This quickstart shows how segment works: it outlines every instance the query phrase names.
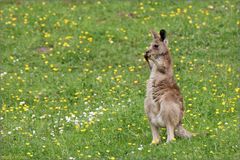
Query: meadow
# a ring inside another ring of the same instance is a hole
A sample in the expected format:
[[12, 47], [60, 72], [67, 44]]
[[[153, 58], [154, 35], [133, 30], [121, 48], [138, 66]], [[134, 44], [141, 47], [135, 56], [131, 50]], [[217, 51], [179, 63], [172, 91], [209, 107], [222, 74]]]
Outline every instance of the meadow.
[[[177, 1], [170, 1], [134, 0], [130, 1], [104, 0], [95, 1], [59, 0], [34, 1], [26, 0], [0, 0], [0, 160], [51, 159], [73, 160], [82, 159], [101, 159], [112, 160], [119, 159], [160, 160], [171, 159], [175, 160], [210, 159], [234, 160], [240, 158], [239, 109], [239, 52], [240, 4], [239, 0]], [[151, 131], [143, 108], [146, 81], [149, 76], [149, 69], [143, 55], [152, 40], [149, 30], [159, 31], [162, 27], [166, 30], [169, 45], [173, 60], [175, 77], [183, 95], [185, 106], [185, 113], [183, 123], [187, 129], [200, 135], [190, 139], [177, 138], [174, 142], [166, 144], [166, 129], [161, 129], [162, 144], [156, 145], [151, 145]]]

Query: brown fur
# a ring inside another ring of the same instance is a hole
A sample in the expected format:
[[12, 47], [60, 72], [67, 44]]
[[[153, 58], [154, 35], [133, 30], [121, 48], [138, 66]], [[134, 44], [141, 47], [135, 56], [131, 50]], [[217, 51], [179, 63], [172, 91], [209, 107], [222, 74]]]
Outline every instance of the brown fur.
[[171, 56], [167, 46], [166, 36], [166, 32], [162, 29], [159, 34], [152, 32], [153, 37], [153, 41], [144, 56], [149, 65], [151, 71], [150, 73], [150, 77], [147, 83], [147, 89], [144, 107], [149, 120], [152, 132], [153, 139], [152, 143], [156, 144], [160, 142], [160, 139], [158, 131], [160, 127], [167, 127], [167, 142], [173, 140], [175, 135], [183, 137], [191, 138], [192, 134], [182, 127], [182, 121], [184, 109], [183, 104], [183, 99], [181, 95], [180, 90], [174, 79], [173, 74], [173, 70]]

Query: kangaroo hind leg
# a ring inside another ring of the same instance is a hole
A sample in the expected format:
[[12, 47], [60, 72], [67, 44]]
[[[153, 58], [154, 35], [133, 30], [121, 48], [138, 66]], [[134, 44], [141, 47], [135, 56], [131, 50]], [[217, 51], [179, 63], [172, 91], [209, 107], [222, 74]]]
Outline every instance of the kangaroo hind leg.
[[167, 130], [167, 143], [170, 142], [175, 139], [174, 136], [174, 126], [169, 124], [166, 126]]
[[160, 138], [158, 130], [158, 127], [157, 127], [152, 124], [150, 124], [152, 133], [152, 137], [153, 137], [151, 145], [152, 144], [159, 144], [160, 142]]

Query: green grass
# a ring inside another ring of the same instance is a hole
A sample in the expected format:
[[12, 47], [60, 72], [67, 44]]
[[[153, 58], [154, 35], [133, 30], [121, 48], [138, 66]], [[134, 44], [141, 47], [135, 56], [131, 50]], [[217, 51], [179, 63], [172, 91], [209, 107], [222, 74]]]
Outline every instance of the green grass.
[[[239, 1], [235, 0], [227, 1], [212, 0], [206, 1], [114, 1], [76, 1], [72, 0], [56, 1], [46, 1], [2, 0], [0, 4], [0, 101], [1, 105], [0, 120], [0, 159], [6, 160], [33, 159], [144, 159], [229, 159], [233, 160], [239, 158], [239, 127], [237, 101], [239, 97], [239, 40], [240, 36]], [[162, 143], [157, 146], [151, 146], [151, 132], [144, 112], [143, 105], [145, 94], [145, 84], [149, 74], [149, 69], [142, 55], [151, 41], [149, 33], [151, 29], [158, 31], [163, 28], [167, 30], [169, 43], [173, 59], [175, 76], [184, 97], [185, 107], [185, 116], [183, 122], [186, 128], [194, 132], [210, 134], [206, 136], [197, 136], [190, 140], [178, 139], [172, 143], [166, 144], [166, 132], [162, 129]]]

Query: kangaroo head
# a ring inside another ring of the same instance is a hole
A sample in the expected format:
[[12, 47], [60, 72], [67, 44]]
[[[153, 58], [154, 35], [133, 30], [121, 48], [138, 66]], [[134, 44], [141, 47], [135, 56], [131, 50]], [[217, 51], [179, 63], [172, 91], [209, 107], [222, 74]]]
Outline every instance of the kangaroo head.
[[162, 30], [160, 30], [159, 34], [154, 31], [151, 31], [151, 32], [153, 39], [153, 40], [150, 45], [147, 51], [146, 51], [144, 56], [150, 67], [151, 69], [154, 63], [151, 61], [158, 61], [160, 64], [163, 63], [166, 58], [167, 55], [167, 58], [169, 53], [168, 50], [166, 36], [166, 32], [163, 28]]

